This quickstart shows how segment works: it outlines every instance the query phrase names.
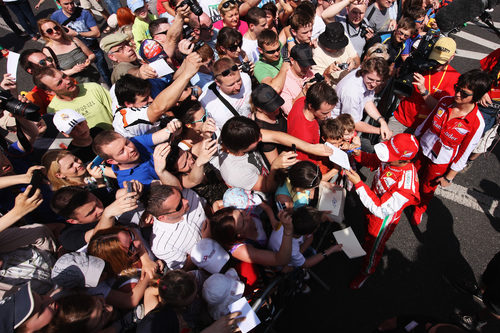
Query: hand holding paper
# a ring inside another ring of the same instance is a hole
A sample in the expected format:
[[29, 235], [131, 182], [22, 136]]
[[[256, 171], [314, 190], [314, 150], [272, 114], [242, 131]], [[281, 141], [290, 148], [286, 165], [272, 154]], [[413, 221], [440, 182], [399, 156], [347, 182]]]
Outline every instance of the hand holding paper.
[[330, 161], [338, 165], [344, 169], [351, 169], [351, 168], [348, 155], [345, 152], [329, 143], [324, 143], [333, 150], [333, 155], [332, 153], [329, 157]]
[[245, 297], [244, 297], [229, 305], [229, 309], [231, 313], [237, 311], [241, 312], [242, 316], [246, 317], [244, 320], [238, 323], [238, 326], [242, 333], [248, 332], [261, 323], [256, 314], [250, 306], [247, 301]]
[[349, 227], [342, 230], [334, 232], [333, 234], [338, 244], [343, 244], [342, 249], [350, 259], [360, 257], [366, 255], [366, 253], [360, 244], [358, 240], [351, 227]]

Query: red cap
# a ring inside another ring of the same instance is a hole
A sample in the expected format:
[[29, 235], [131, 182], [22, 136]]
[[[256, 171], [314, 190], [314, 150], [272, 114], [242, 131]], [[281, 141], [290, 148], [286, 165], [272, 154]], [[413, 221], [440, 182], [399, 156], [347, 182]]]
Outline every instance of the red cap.
[[416, 155], [419, 149], [419, 145], [417, 140], [415, 136], [407, 133], [401, 133], [393, 136], [390, 140], [376, 144], [374, 147], [375, 152], [380, 161], [385, 162], [391, 162], [401, 160], [412, 160]]

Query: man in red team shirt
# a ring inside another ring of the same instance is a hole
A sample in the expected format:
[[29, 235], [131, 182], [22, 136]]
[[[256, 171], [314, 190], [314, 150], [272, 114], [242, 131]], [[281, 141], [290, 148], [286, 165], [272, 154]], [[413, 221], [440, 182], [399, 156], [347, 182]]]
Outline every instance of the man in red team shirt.
[[437, 100], [445, 96], [450, 96], [454, 94], [454, 85], [457, 81], [460, 74], [449, 64], [454, 56], [456, 49], [456, 45], [455, 41], [448, 37], [442, 37], [437, 41], [432, 50], [429, 59], [437, 61], [440, 65], [432, 71], [414, 74], [415, 79], [424, 80], [425, 89], [421, 92], [414, 88], [411, 96], [403, 99], [387, 124], [394, 134], [406, 132], [407, 133], [413, 133], [416, 128], [423, 122], [432, 110], [426, 104], [424, 100], [428, 94]]

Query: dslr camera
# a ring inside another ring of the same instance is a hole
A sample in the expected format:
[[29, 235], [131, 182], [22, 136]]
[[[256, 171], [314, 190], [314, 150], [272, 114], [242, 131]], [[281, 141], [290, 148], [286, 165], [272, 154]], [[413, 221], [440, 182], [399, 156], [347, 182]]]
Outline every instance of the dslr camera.
[[349, 64], [347, 63], [340, 63], [342, 64], [337, 64], [337, 68], [338, 67], [342, 70], [347, 70], [349, 66]]
[[251, 71], [251, 66], [249, 62], [242, 62], [242, 63], [239, 67], [242, 72], [249, 74]]
[[36, 122], [40, 121], [41, 117], [39, 113], [40, 108], [36, 105], [31, 103], [25, 103], [20, 101], [12, 96], [10, 92], [4, 90], [0, 90], [0, 109], [4, 109], [14, 115], [20, 116], [28, 120]]
[[367, 27], [368, 29], [368, 27], [365, 21], [363, 21], [365, 20], [361, 21], [360, 26], [360, 37], [365, 38], [365, 37], [368, 33]]
[[312, 83], [310, 84], [314, 83], [321, 82], [325, 79], [324, 78], [321, 74], [317, 73], [315, 73], [314, 77], [307, 82], [308, 83]]
[[185, 5], [187, 5], [189, 6], [191, 11], [197, 16], [201, 16], [203, 14], [203, 10], [199, 4], [196, 0], [184, 0], [178, 4], [176, 8], [181, 7]]

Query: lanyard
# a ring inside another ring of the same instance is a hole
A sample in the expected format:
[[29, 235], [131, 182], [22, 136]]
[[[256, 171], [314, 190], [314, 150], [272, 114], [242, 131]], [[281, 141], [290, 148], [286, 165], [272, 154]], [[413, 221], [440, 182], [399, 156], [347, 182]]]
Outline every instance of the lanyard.
[[[443, 74], [437, 86], [434, 90], [435, 93], [439, 88], [445, 76], [449, 65], [448, 64], [445, 68], [445, 71], [444, 69]], [[431, 87], [431, 75], [429, 72], [428, 77], [429, 86], [428, 90], [431, 94], [433, 93]]]

